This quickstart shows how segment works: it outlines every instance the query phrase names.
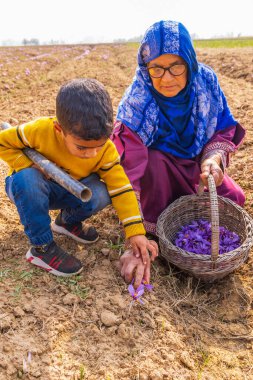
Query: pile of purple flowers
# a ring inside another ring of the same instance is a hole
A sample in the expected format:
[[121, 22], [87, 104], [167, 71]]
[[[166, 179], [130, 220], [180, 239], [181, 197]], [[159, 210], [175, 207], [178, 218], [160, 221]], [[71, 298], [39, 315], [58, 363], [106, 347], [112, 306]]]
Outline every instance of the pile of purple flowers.
[[[198, 254], [211, 255], [211, 223], [205, 220], [201, 219], [200, 220], [194, 221], [187, 225], [183, 226], [177, 234], [174, 243], [176, 246], [185, 250], [191, 252]], [[226, 227], [219, 227], [220, 236], [219, 247], [219, 254], [227, 253], [239, 247], [240, 245], [240, 237], [234, 232], [229, 231]]]

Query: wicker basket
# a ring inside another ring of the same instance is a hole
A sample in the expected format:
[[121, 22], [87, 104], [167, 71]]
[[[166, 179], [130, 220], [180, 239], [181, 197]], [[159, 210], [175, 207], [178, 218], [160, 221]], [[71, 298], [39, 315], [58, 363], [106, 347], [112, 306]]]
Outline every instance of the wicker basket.
[[[224, 277], [236, 269], [247, 259], [250, 249], [253, 244], [253, 220], [245, 210], [227, 198], [222, 197], [217, 195], [214, 179], [211, 174], [208, 179], [209, 192], [203, 193], [203, 188], [201, 195], [189, 195], [180, 197], [165, 209], [158, 219], [157, 226], [157, 234], [159, 238], [159, 242], [161, 254], [166, 260], [195, 277], [206, 282], [211, 282]], [[211, 246], [211, 255], [202, 255], [186, 251], [178, 247], [173, 244], [177, 233], [182, 226], [199, 219], [211, 220], [211, 229], [212, 233]], [[222, 226], [238, 234], [240, 238], [241, 244], [238, 248], [230, 252], [219, 255], [219, 221]]]

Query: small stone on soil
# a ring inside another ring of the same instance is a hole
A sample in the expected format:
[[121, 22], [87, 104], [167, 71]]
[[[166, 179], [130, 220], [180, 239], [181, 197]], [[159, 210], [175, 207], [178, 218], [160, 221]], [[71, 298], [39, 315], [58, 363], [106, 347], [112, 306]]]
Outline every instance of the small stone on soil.
[[113, 326], [119, 324], [120, 320], [118, 316], [111, 312], [107, 310], [102, 311], [102, 312], [100, 317], [103, 324], [108, 327]]

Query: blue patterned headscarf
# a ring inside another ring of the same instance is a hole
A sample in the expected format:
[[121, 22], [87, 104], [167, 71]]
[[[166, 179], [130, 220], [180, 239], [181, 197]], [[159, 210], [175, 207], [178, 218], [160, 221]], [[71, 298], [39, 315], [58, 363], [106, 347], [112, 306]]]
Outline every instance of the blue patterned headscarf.
[[[116, 119], [122, 122], [132, 130], [137, 133], [146, 146], [183, 158], [191, 158], [197, 156], [216, 131], [232, 126], [237, 124], [228, 107], [226, 99], [219, 85], [217, 77], [211, 68], [203, 64], [197, 62], [196, 56], [189, 33], [182, 24], [174, 21], [160, 21], [151, 26], [146, 32], [140, 46], [138, 53], [138, 66], [133, 82], [126, 91], [119, 105]], [[186, 87], [173, 97], [165, 97], [154, 89], [147, 68], [146, 63], [164, 54], [173, 54], [182, 57], [187, 64], [188, 70], [188, 79]]]

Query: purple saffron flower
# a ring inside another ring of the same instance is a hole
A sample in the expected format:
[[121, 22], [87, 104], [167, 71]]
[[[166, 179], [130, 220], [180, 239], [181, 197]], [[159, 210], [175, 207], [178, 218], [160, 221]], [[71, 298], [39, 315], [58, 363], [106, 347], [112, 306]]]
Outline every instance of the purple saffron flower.
[[144, 280], [143, 279], [142, 284], [145, 286], [143, 287], [149, 291], [153, 290], [154, 286], [148, 283]]
[[32, 355], [30, 351], [29, 350], [27, 360], [28, 364], [30, 364], [32, 360]]
[[[180, 230], [177, 234], [174, 243], [177, 246], [189, 252], [192, 252], [198, 254], [211, 255], [211, 234], [212, 236], [211, 226], [210, 222], [200, 219], [201, 220], [193, 221], [186, 226], [182, 226]], [[240, 237], [234, 232], [229, 231], [226, 227], [219, 227], [220, 235], [220, 243], [219, 252], [220, 254], [229, 252], [239, 247], [240, 245]]]
[[131, 283], [128, 287], [128, 290], [134, 301], [140, 301], [142, 304], [143, 302], [140, 297], [143, 295], [144, 291], [145, 288], [143, 284], [141, 284], [136, 290], [132, 284]]
[[31, 363], [32, 359], [32, 355], [30, 351], [28, 352], [27, 361], [24, 357], [23, 360], [23, 373], [28, 373], [29, 371], [29, 367]]

